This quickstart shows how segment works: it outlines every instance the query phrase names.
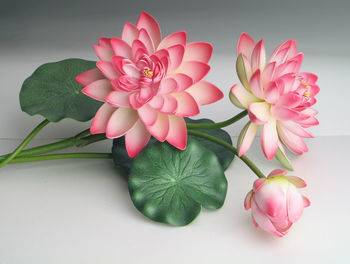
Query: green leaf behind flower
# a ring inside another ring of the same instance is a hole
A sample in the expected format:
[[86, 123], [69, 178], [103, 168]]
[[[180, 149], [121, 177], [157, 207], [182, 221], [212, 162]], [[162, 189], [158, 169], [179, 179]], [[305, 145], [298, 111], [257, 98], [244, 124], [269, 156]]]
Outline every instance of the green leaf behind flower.
[[88, 97], [81, 92], [83, 86], [74, 80], [76, 76], [86, 71], [96, 68], [96, 62], [79, 59], [68, 59], [57, 62], [49, 63], [42, 65], [28, 78], [24, 82], [20, 94], [20, 103], [22, 110], [30, 115], [34, 115], [39, 114], [53, 122], [57, 122], [65, 118], [71, 118], [80, 121], [88, 121], [93, 117], [102, 103]]

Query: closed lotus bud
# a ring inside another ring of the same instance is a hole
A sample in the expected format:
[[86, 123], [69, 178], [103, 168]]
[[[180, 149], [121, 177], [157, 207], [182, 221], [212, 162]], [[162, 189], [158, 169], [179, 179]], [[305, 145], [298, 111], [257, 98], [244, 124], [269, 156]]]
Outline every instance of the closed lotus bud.
[[304, 207], [308, 207], [310, 205], [310, 201], [304, 196], [299, 193], [298, 188], [302, 188], [306, 186], [306, 183], [300, 178], [293, 176], [287, 176], [286, 171], [278, 169], [271, 172], [267, 178], [261, 178], [255, 181], [252, 190], [247, 195], [244, 202], [245, 209], [247, 210], [251, 209], [251, 212], [254, 225], [274, 235], [281, 237], [287, 234], [293, 223], [295, 223], [302, 215]]

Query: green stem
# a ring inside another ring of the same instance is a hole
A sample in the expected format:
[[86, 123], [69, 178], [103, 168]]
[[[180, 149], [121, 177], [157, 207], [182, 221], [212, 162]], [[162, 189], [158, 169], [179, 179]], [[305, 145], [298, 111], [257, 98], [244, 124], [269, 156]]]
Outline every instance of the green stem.
[[244, 117], [248, 114], [248, 111], [246, 109], [235, 116], [225, 121], [216, 123], [204, 123], [200, 124], [194, 123], [187, 123], [187, 128], [190, 129], [212, 129], [225, 127], [230, 125], [236, 122]]
[[[56, 142], [45, 145], [32, 148], [23, 151], [17, 155], [17, 157], [32, 156], [39, 155], [59, 150], [75, 146], [85, 146], [95, 142], [100, 141], [106, 139], [106, 137], [102, 134], [92, 135], [85, 137], [85, 136], [89, 134], [89, 129], [88, 129], [86, 130], [85, 130], [73, 137], [69, 138]], [[11, 154], [5, 154], [7, 155], [0, 156], [0, 160], [4, 159], [10, 155]]]
[[230, 144], [225, 141], [222, 140], [210, 135], [198, 131], [188, 130], [188, 134], [189, 134], [206, 139], [214, 142], [230, 150], [231, 151], [245, 163], [259, 178], [266, 178], [266, 177], [260, 170], [249, 158], [244, 155], [240, 157], [238, 155], [237, 149]]
[[16, 158], [9, 162], [10, 163], [18, 163], [31, 162], [44, 161], [51, 160], [64, 159], [77, 158], [81, 159], [90, 158], [96, 158], [109, 159], [113, 156], [109, 153], [65, 153], [63, 154], [52, 154], [39, 156], [27, 157], [22, 157]]
[[46, 119], [40, 123], [22, 142], [14, 151], [14, 152], [7, 156], [4, 160], [0, 162], [0, 168], [7, 164], [8, 163], [12, 160], [25, 148], [38, 132], [42, 129], [50, 122], [50, 121]]

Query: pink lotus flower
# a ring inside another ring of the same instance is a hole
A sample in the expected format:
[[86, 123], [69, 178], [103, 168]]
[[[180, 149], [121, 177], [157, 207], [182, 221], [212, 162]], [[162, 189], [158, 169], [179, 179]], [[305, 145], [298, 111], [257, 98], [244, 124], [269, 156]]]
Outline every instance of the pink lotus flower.
[[304, 128], [319, 124], [315, 116], [318, 112], [310, 107], [316, 103], [315, 95], [319, 92], [319, 88], [316, 84], [317, 76], [311, 73], [305, 72], [299, 72], [303, 57], [303, 53], [296, 53], [296, 41], [290, 40], [283, 43], [274, 50], [265, 67], [265, 49], [263, 39], [256, 44], [251, 37], [244, 33], [242, 33], [238, 46], [237, 72], [240, 80], [243, 85], [236, 84], [231, 88], [230, 95], [231, 101], [237, 106], [244, 109], [248, 109], [250, 120], [241, 133], [238, 143], [239, 155], [241, 156], [248, 151], [260, 125], [263, 126], [261, 137], [261, 143], [264, 154], [268, 159], [272, 159], [279, 149], [284, 156], [285, 152], [280, 140], [293, 152], [299, 154], [309, 150], [302, 139], [314, 136]]
[[215, 102], [223, 97], [222, 92], [214, 85], [206, 81], [202, 80], [211, 68], [207, 65], [212, 53], [212, 47], [209, 43], [199, 42], [187, 43], [186, 32], [182, 31], [174, 33], [162, 39], [160, 28], [157, 22], [148, 14], [142, 11], [136, 25], [129, 23], [125, 24], [121, 38], [101, 38], [98, 45], [94, 47], [95, 51], [100, 59], [97, 63], [97, 68], [77, 76], [76, 80], [86, 87], [81, 91], [91, 97], [104, 103], [94, 117], [91, 127], [91, 134], [106, 133], [107, 138], [117, 138], [125, 135], [126, 148], [130, 157], [135, 157], [147, 144], [151, 135], [161, 141], [165, 141], [182, 150], [186, 148], [187, 140], [187, 132], [184, 117], [197, 115], [199, 111], [198, 106]]
[[262, 178], [258, 179], [254, 182], [253, 189], [247, 195], [244, 202], [244, 206], [247, 211], [251, 208], [251, 211], [253, 222], [256, 227], [260, 227], [264, 230], [280, 237], [284, 236], [295, 222], [301, 217], [304, 207], [307, 207], [311, 204], [309, 200], [298, 192], [297, 188], [301, 188], [306, 187], [306, 183], [300, 178], [293, 176], [286, 176], [286, 171], [278, 169], [270, 173], [267, 178]]

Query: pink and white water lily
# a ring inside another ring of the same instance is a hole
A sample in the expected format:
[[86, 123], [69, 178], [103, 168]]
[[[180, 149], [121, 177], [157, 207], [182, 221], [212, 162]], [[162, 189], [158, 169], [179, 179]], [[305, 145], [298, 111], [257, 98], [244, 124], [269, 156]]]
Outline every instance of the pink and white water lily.
[[230, 99], [236, 106], [248, 110], [250, 120], [243, 129], [238, 140], [239, 155], [241, 156], [248, 151], [256, 134], [260, 126], [262, 126], [261, 138], [261, 143], [264, 154], [268, 159], [272, 159], [276, 154], [278, 150], [285, 155], [284, 144], [290, 150], [298, 155], [308, 151], [308, 149], [302, 138], [309, 138], [314, 136], [305, 129], [311, 126], [318, 125], [318, 121], [315, 117], [317, 111], [311, 107], [316, 103], [315, 95], [319, 92], [319, 88], [316, 84], [317, 76], [308, 72], [300, 72], [303, 57], [303, 53], [297, 53], [297, 45], [295, 40], [289, 40], [281, 44], [275, 49], [266, 63], [266, 57], [264, 44], [264, 40], [260, 40], [257, 44], [248, 34], [243, 33], [240, 38], [238, 45], [237, 73], [242, 84], [236, 84], [231, 88], [230, 95]]
[[251, 213], [254, 225], [274, 235], [281, 237], [287, 234], [293, 223], [299, 220], [303, 212], [304, 208], [310, 206], [310, 201], [304, 196], [299, 193], [298, 188], [302, 188], [306, 187], [306, 183], [301, 178], [293, 176], [286, 176], [287, 172], [283, 170], [277, 169], [270, 173], [267, 178], [261, 178], [256, 180], [253, 185], [253, 188], [247, 195], [244, 202], [244, 206], [246, 210], [251, 209]]
[[151, 136], [161, 141], [166, 141], [181, 150], [185, 149], [187, 144], [187, 131], [184, 117], [194, 116], [199, 113], [199, 106], [209, 104], [217, 101], [223, 97], [222, 93], [217, 87], [203, 79], [210, 70], [208, 63], [212, 53], [212, 45], [204, 42], [187, 42], [187, 36], [185, 31], [177, 32], [163, 38], [158, 24], [154, 18], [145, 12], [141, 12], [136, 25], [125, 23], [121, 38], [100, 38], [98, 45], [94, 46], [95, 51], [99, 58], [96, 69], [91, 70], [77, 76], [76, 80], [86, 87], [81, 91], [94, 99], [104, 102], [94, 118], [90, 129], [92, 134], [105, 133], [108, 138], [117, 138], [125, 135], [126, 148], [129, 156], [134, 157], [146, 146]]

